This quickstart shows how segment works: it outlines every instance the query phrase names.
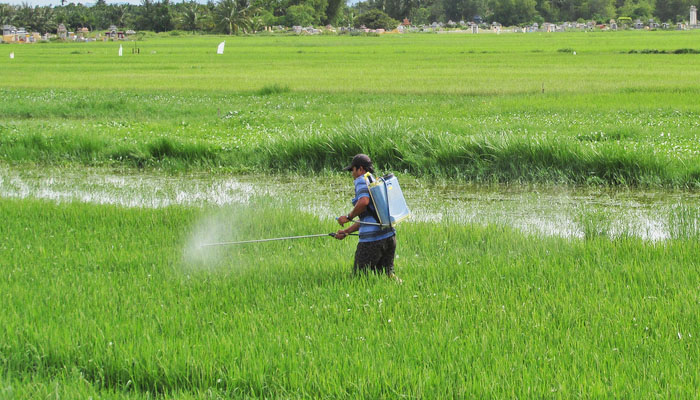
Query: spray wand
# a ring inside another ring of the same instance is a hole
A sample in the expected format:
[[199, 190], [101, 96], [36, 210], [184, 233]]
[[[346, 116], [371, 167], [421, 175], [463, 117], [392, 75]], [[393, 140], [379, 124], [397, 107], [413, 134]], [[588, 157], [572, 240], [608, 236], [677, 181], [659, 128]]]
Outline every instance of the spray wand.
[[[233, 241], [213, 243], [203, 244], [198, 247], [204, 247], [217, 246], [232, 245], [267, 242], [272, 241], [289, 240], [307, 238], [324, 237], [328, 236], [335, 237], [337, 233], [330, 233], [326, 234], [318, 234], [310, 235], [294, 236], [274, 238], [264, 239], [251, 240], [239, 241]], [[347, 235], [357, 236], [357, 234], [352, 233]]]

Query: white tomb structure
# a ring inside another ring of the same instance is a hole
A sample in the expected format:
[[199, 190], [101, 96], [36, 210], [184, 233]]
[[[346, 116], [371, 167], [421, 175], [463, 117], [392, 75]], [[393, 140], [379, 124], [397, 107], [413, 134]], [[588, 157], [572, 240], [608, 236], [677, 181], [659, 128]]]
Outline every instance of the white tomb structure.
[[690, 9], [690, 18], [689, 25], [692, 27], [697, 27], [697, 10], [696, 6], [691, 6]]

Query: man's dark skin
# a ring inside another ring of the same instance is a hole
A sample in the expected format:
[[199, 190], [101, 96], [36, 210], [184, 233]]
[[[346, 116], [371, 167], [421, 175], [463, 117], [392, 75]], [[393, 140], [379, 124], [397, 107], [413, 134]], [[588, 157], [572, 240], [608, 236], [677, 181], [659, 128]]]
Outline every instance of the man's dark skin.
[[[340, 225], [343, 226], [354, 218], [365, 212], [370, 201], [369, 197], [363, 197], [358, 199], [352, 211], [347, 215], [340, 216], [337, 220]], [[335, 235], [335, 239], [341, 240], [348, 236], [351, 233], [358, 231], [361, 224], [355, 223], [349, 227], [350, 228], [338, 230]], [[367, 173], [364, 167], [360, 166], [361, 167], [352, 167], [351, 172], [353, 180]]]

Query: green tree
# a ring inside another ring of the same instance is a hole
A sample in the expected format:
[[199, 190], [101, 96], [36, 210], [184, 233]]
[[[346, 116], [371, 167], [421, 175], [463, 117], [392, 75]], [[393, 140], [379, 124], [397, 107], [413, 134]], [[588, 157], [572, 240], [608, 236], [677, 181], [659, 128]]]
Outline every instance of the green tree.
[[492, 0], [490, 4], [493, 11], [493, 20], [505, 25], [514, 25], [531, 22], [537, 14], [535, 0]]
[[56, 24], [63, 23], [68, 30], [76, 30], [85, 27], [89, 28], [91, 30], [95, 30], [95, 22], [94, 17], [89, 8], [86, 7], [81, 4], [71, 3], [65, 6], [53, 8], [54, 17], [53, 18]]
[[141, 5], [137, 9], [134, 23], [137, 30], [154, 30], [155, 11], [155, 6], [153, 0], [142, 0]]
[[328, 24], [336, 24], [341, 11], [345, 5], [345, 1], [341, 0], [328, 0], [328, 5], [326, 9], [325, 16], [324, 20], [321, 22]]
[[336, 24], [342, 26], [350, 27], [355, 25], [354, 23], [356, 18], [355, 9], [350, 7], [344, 6], [341, 10], [336, 18]]
[[131, 6], [123, 4], [117, 5], [110, 5], [108, 12], [109, 25], [113, 24], [118, 27], [126, 27], [131, 16]]
[[250, 4], [248, 0], [220, 0], [217, 4], [214, 10], [214, 17], [216, 25], [219, 29], [227, 34], [238, 34], [241, 30], [245, 32], [251, 26], [251, 17], [256, 10]]
[[469, 20], [475, 15], [479, 14], [479, 3], [474, 0], [444, 0], [443, 5], [447, 20], [459, 21], [464, 19]]
[[669, 21], [680, 22], [689, 18], [689, 9], [691, 5], [700, 6], [696, 0], [668, 0], [664, 1], [656, 1], [654, 15], [658, 17], [662, 21]]
[[652, 17], [654, 9], [652, 2], [654, 0], [625, 0], [623, 6], [618, 10], [618, 14], [622, 16], [628, 16], [635, 19], [647, 20]]
[[165, 32], [169, 31], [173, 29], [173, 23], [172, 16], [170, 12], [170, 4], [169, 0], [163, 0], [158, 2], [154, 4], [153, 25], [153, 30], [156, 32]]
[[554, 5], [554, 1], [550, 0], [536, 0], [536, 4], [535, 8], [537, 12], [542, 18], [545, 21], [560, 21], [558, 8]]
[[373, 9], [364, 14], [363, 14], [356, 18], [355, 22], [355, 26], [359, 27], [363, 25], [370, 29], [384, 29], [389, 30], [393, 29], [397, 27], [399, 23], [398, 21], [392, 18], [382, 11], [377, 9]]
[[287, 26], [307, 26], [312, 25], [316, 22], [314, 15], [315, 14], [314, 9], [310, 6], [304, 4], [291, 6], [287, 9], [285, 20]]
[[49, 6], [44, 6], [42, 7], [36, 6], [34, 12], [34, 18], [32, 22], [32, 29], [38, 32], [43, 33], [51, 32], [56, 30], [57, 25], [54, 18], [54, 10]]
[[411, 13], [409, 19], [413, 25], [423, 25], [430, 24], [430, 10], [421, 6], [420, 8], [414, 8]]
[[13, 21], [18, 27], [24, 27], [29, 30], [33, 28], [32, 23], [34, 19], [34, 8], [27, 3], [22, 3], [16, 10]]
[[92, 15], [95, 22], [95, 29], [105, 29], [109, 27], [112, 22], [110, 16], [110, 9], [105, 0], [98, 0], [95, 5], [90, 8], [90, 12]]
[[201, 29], [202, 21], [201, 22], [202, 11], [202, 7], [195, 1], [192, 0], [184, 4], [183, 2], [182, 9], [177, 18], [177, 28], [187, 31], [191, 31], [193, 34], [197, 31]]
[[15, 9], [12, 5], [6, 4], [0, 4], [0, 24], [11, 24], [14, 19], [15, 13]]
[[593, 19], [601, 23], [607, 23], [609, 19], [614, 18], [616, 15], [615, 0], [585, 0], [582, 5], [582, 13], [584, 18], [589, 19]]

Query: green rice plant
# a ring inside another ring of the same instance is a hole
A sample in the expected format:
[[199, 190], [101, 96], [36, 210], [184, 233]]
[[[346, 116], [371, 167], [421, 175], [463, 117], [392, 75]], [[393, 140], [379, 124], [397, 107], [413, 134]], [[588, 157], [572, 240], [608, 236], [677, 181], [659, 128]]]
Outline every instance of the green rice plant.
[[678, 240], [696, 240], [700, 239], [700, 209], [695, 206], [683, 204], [679, 204], [670, 208], [668, 216], [668, 220], [667, 227], [670, 239]]
[[[597, 209], [590, 207], [580, 206], [577, 211], [574, 218], [581, 231], [583, 238], [587, 240], [602, 238], [612, 238], [612, 226], [611, 215], [607, 212], [603, 210]], [[622, 236], [627, 236], [623, 234]]]

